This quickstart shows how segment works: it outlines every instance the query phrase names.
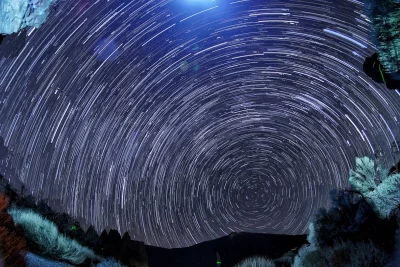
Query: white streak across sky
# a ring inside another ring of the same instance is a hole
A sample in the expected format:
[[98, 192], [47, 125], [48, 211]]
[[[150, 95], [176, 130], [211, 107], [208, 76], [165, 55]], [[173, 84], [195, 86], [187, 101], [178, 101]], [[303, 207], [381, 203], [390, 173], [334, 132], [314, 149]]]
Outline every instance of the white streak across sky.
[[386, 153], [399, 133], [400, 94], [374, 82], [361, 71], [364, 58], [375, 52], [368, 22], [363, 14], [363, 5], [360, 1], [330, 0], [213, 1], [207, 4], [191, 6], [182, 0], [166, 1], [77, 0], [60, 2], [41, 29], [29, 31], [24, 49], [13, 59], [0, 59], [0, 134], [9, 150], [8, 159], [0, 162], [7, 178], [22, 181], [36, 197], [47, 198], [73, 216], [87, 219], [81, 223], [93, 224], [98, 231], [108, 228], [114, 228], [148, 244], [165, 247], [182, 247], [223, 236], [235, 231], [301, 234], [306, 232], [309, 219], [318, 208], [329, 206], [329, 190], [347, 186], [349, 169], [354, 167], [356, 156], [370, 155], [380, 146]]

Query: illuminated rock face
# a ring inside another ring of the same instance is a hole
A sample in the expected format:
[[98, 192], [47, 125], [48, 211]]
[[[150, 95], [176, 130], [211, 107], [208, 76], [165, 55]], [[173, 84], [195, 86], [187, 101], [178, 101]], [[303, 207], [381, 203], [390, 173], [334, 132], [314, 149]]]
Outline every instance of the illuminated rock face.
[[46, 21], [49, 11], [49, 7], [57, 0], [4, 0], [0, 2], [0, 34], [5, 35], [15, 33], [22, 29], [26, 27], [33, 27], [38, 28]]

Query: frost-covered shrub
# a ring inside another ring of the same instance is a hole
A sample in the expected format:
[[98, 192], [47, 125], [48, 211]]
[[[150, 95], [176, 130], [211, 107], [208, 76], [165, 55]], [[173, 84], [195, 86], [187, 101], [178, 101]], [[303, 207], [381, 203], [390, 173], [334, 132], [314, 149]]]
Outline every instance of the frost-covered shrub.
[[46, 266], [51, 267], [73, 267], [73, 265], [68, 264], [68, 263], [56, 261], [44, 257], [30, 252], [28, 252], [26, 256], [27, 266], [28, 267], [42, 267]]
[[108, 258], [98, 264], [97, 267], [124, 267], [124, 265], [121, 265], [118, 261], [113, 258]]
[[400, 67], [400, 1], [396, 0], [365, 0], [365, 10], [371, 22], [374, 34], [374, 42], [377, 47], [380, 61], [388, 73], [393, 73], [399, 71]]
[[351, 267], [385, 266], [389, 260], [389, 255], [383, 251], [374, 246], [373, 242], [361, 243], [359, 242], [355, 243], [350, 241], [342, 242], [336, 241], [333, 247], [328, 247], [318, 248], [314, 246], [303, 246], [300, 250], [294, 261], [293, 267], [340, 267], [344, 266]]
[[396, 217], [391, 217], [390, 219], [380, 218], [368, 202], [359, 193], [345, 190], [337, 190], [331, 192], [331, 197], [334, 205], [328, 210], [321, 208], [311, 219], [307, 239], [310, 244], [316, 247], [334, 246], [335, 240], [350, 240], [354, 242], [367, 242], [371, 240], [375, 245], [389, 253], [393, 251], [396, 242], [395, 238], [397, 226]]
[[276, 259], [273, 260], [273, 262], [274, 262], [276, 266], [282, 267], [289, 266], [289, 267], [293, 265], [294, 257], [294, 256], [292, 257], [283, 257]]
[[101, 258], [95, 255], [93, 251], [79, 244], [79, 243], [60, 234], [55, 224], [45, 219], [38, 214], [26, 209], [11, 208], [8, 212], [13, 217], [15, 224], [21, 225], [27, 240], [36, 244], [43, 255], [46, 255], [59, 260], [65, 260], [70, 262], [73, 264], [82, 264], [87, 258], [90, 259], [101, 260]]
[[49, 7], [57, 0], [0, 0], [0, 34], [10, 34], [15, 33], [22, 29], [26, 27], [34, 27], [39, 28], [46, 20], [49, 13]]
[[349, 181], [353, 190], [360, 192], [381, 218], [388, 218], [392, 210], [399, 206], [400, 202], [400, 174], [393, 174], [388, 176], [386, 172], [380, 164], [375, 164], [374, 161], [367, 157], [365, 157], [356, 159], [356, 171], [350, 170], [350, 176]]
[[262, 257], [256, 256], [258, 257], [254, 257], [248, 258], [244, 260], [238, 264], [235, 265], [235, 267], [274, 267], [276, 266], [272, 260]]

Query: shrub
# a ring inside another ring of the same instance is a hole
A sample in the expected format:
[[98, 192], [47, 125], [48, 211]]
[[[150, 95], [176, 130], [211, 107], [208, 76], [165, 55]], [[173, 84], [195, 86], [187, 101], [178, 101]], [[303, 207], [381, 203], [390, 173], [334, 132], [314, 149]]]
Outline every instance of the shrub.
[[[331, 207], [328, 212], [325, 208], [319, 209], [317, 213], [311, 218], [307, 239], [310, 244], [321, 247], [322, 246], [332, 246], [334, 239], [339, 237], [342, 238], [347, 239], [355, 235], [355, 234], [361, 238], [360, 230], [366, 222], [366, 218], [363, 215], [362, 208], [359, 203], [351, 206], [335, 206]], [[335, 200], [339, 202], [341, 200]], [[367, 239], [369, 239], [368, 235]]]
[[274, 260], [273, 261], [276, 266], [284, 267], [288, 266], [286, 267], [291, 267], [293, 264], [294, 257], [282, 257]]
[[5, 197], [5, 195], [0, 193], [0, 250], [2, 257], [2, 262], [8, 267], [22, 267], [26, 266], [25, 256], [27, 249], [26, 241], [23, 235], [18, 230], [14, 225], [13, 218], [7, 212], [8, 202], [8, 198]]
[[37, 205], [35, 202], [35, 198], [31, 195], [24, 195], [25, 191], [25, 186], [22, 186], [19, 193], [13, 188], [0, 173], [0, 190], [4, 192], [4, 194], [8, 196], [10, 201], [10, 204], [18, 208], [27, 209], [39, 214], [44, 218], [54, 223], [58, 227], [59, 232], [70, 238], [75, 240], [81, 244], [83, 244], [87, 246], [91, 245], [92, 250], [95, 246], [97, 241], [93, 235], [90, 236], [90, 240], [91, 244], [87, 244], [85, 234], [78, 221], [69, 215], [65, 213], [60, 213], [53, 211], [51, 207], [47, 205], [47, 200], [40, 199]]
[[328, 212], [326, 209], [320, 209], [311, 219], [307, 238], [310, 243], [316, 247], [333, 246], [335, 240], [339, 239], [344, 241], [349, 240], [356, 242], [364, 242], [373, 241], [375, 245], [389, 253], [393, 251], [396, 240], [395, 238], [397, 222], [394, 216], [389, 219], [384, 219], [380, 218], [364, 198], [356, 198], [351, 196], [352, 192], [342, 191], [332, 192], [331, 196], [335, 206], [331, 207]]
[[85, 232], [83, 230], [80, 226], [79, 222], [74, 218], [64, 212], [65, 213], [56, 213], [52, 216], [48, 218], [50, 221], [54, 222], [57, 226], [59, 231], [66, 236], [72, 239], [76, 240], [81, 243], [85, 242], [84, 241]]
[[262, 257], [257, 256], [255, 257], [248, 258], [239, 263], [240, 264], [235, 265], [235, 267], [274, 267], [276, 266], [274, 262], [272, 260]]
[[360, 192], [366, 200], [374, 209], [377, 214], [382, 218], [388, 218], [393, 210], [399, 206], [400, 202], [400, 174], [396, 173], [388, 176], [385, 172], [380, 164], [376, 164], [368, 157], [356, 158], [356, 171], [350, 170], [350, 176], [349, 181], [353, 190]]
[[384, 266], [389, 260], [389, 255], [383, 251], [374, 246], [372, 242], [363, 243], [359, 242], [355, 243], [350, 241], [342, 242], [344, 241], [336, 241], [333, 247], [328, 247], [318, 248], [311, 245], [302, 247], [299, 252], [294, 261], [293, 267], [343, 267], [341, 266], [356, 267]]
[[27, 267], [42, 267], [46, 266], [57, 267], [73, 267], [73, 266], [67, 263], [63, 262], [55, 261], [45, 257], [29, 252], [26, 254]]
[[123, 267], [123, 265], [122, 265], [117, 261], [113, 258], [108, 258], [98, 264], [97, 267]]
[[68, 238], [61, 234], [59, 232], [55, 224], [45, 219], [38, 214], [35, 213], [30, 210], [13, 208], [8, 211], [13, 217], [16, 224], [20, 225], [24, 231], [26, 238], [37, 246], [43, 255], [47, 255], [58, 260], [65, 260], [70, 262], [73, 264], [80, 264], [84, 262], [86, 258], [100, 260], [101, 258], [95, 255], [93, 251], [81, 245], [77, 242]]
[[387, 72], [397, 72], [400, 68], [400, 55], [399, 51], [400, 45], [400, 29], [398, 25], [400, 24], [400, 11], [399, 6], [400, 2], [397, 0], [365, 0], [365, 10], [371, 21], [374, 32], [374, 39], [373, 41], [378, 48], [379, 57]]

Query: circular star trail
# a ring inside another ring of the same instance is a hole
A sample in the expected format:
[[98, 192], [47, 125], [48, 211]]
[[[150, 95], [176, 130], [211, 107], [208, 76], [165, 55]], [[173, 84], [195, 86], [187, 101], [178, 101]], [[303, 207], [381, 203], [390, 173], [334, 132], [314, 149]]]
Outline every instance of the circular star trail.
[[22, 181], [34, 196], [59, 203], [63, 210], [100, 230], [113, 228], [147, 244], [170, 248], [187, 246], [226, 235], [233, 231], [293, 234], [305, 234], [310, 217], [319, 209], [329, 205], [329, 190], [348, 186], [348, 171], [355, 166], [355, 156], [372, 155], [379, 147], [389, 155], [391, 144], [399, 134], [399, 94], [373, 82], [361, 71], [364, 58], [375, 52], [376, 48], [370, 41], [371, 31], [360, 1], [216, 1], [193, 2], [177, 1], [94, 1], [78, 0], [61, 2], [51, 12], [48, 21], [39, 29], [27, 29], [25, 46], [16, 57], [0, 59], [0, 134], [8, 151], [7, 158], [0, 163], [8, 179]]

